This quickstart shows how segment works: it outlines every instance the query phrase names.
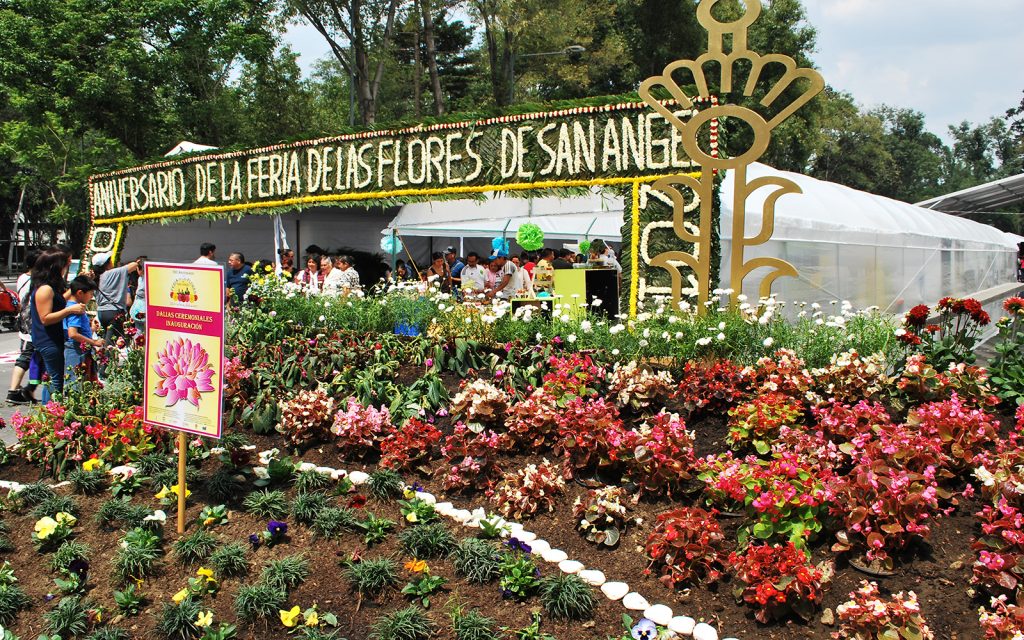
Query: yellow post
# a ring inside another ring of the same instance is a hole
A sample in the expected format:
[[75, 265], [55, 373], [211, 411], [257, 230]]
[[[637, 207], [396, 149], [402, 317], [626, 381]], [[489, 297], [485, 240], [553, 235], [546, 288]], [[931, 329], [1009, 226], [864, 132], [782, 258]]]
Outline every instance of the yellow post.
[[178, 438], [178, 509], [177, 530], [178, 534], [183, 534], [185, 530], [186, 502], [186, 496], [187, 492], [186, 483], [186, 459], [187, 437], [186, 432], [179, 432]]

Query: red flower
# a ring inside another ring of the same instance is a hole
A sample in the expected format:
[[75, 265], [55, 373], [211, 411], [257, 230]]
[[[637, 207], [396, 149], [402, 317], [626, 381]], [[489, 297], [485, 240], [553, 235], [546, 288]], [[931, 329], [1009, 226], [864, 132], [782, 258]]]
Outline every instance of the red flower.
[[1010, 313], [1020, 313], [1024, 312], [1024, 298], [1018, 297], [1010, 297], [1004, 301], [1003, 306], [1004, 310]]
[[926, 305], [921, 304], [914, 307], [905, 315], [905, 322], [908, 326], [917, 327], [921, 327], [925, 325], [931, 309]]
[[363, 508], [367, 502], [367, 496], [360, 494], [356, 494], [349, 500], [347, 506], [350, 508]]

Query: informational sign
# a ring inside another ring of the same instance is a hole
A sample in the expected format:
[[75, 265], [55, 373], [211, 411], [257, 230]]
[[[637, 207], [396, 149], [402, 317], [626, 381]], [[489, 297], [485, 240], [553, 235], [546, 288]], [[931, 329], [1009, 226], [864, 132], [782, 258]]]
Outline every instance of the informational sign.
[[221, 438], [223, 411], [223, 382], [222, 369], [225, 323], [225, 284], [223, 268], [190, 264], [150, 263], [145, 264], [145, 280], [147, 284], [144, 421], [155, 426], [215, 438]]

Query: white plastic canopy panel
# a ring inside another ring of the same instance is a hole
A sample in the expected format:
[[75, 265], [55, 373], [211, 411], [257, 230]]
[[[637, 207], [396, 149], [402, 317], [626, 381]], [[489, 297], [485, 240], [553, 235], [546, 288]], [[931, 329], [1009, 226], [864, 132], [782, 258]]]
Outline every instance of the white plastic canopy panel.
[[[782, 300], [826, 303], [835, 300], [848, 300], [860, 308], [875, 305], [892, 312], [900, 312], [918, 303], [932, 304], [945, 295], [964, 295], [1014, 280], [1014, 259], [1018, 238], [987, 225], [800, 175], [756, 164], [749, 168], [748, 181], [759, 177], [782, 176], [800, 185], [803, 193], [782, 196], [776, 203], [775, 230], [772, 239], [762, 245], [746, 248], [745, 259], [773, 255], [795, 265], [800, 277], [776, 279], [773, 290]], [[722, 184], [722, 282], [729, 287], [729, 260], [733, 214], [733, 174], [729, 172]], [[763, 204], [771, 189], [763, 188], [750, 195], [746, 204], [745, 236], [754, 237], [761, 229]], [[760, 281], [769, 271], [760, 268], [746, 277], [743, 292], [756, 300]]]
[[489, 192], [487, 200], [455, 200], [406, 204], [384, 232], [393, 227], [399, 234], [408, 236], [477, 237], [514, 236], [520, 225], [530, 223], [538, 225], [548, 238], [601, 238], [619, 240], [623, 220], [623, 203], [621, 198], [599, 190], [593, 190], [590, 194], [571, 198], [548, 197], [532, 198], [502, 197]]

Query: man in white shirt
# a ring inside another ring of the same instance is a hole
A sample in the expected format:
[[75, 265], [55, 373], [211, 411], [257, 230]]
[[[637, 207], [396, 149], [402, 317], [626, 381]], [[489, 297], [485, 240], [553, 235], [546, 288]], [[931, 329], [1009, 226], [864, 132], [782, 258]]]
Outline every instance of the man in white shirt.
[[195, 260], [193, 264], [208, 266], [219, 266], [215, 259], [216, 246], [211, 243], [203, 243], [200, 247], [200, 257]]
[[467, 263], [461, 271], [461, 279], [462, 289], [472, 292], [479, 292], [484, 290], [486, 285], [486, 272], [484, 267], [479, 264], [479, 255], [475, 252], [470, 252], [467, 256]]

